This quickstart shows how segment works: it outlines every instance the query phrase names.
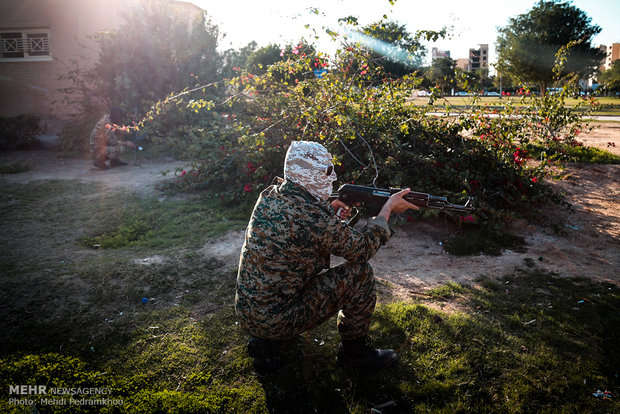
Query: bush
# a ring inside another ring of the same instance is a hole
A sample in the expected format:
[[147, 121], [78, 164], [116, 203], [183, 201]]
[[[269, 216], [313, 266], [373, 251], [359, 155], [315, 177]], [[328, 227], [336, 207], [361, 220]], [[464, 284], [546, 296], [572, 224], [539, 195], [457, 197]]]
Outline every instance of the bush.
[[[167, 107], [169, 116], [161, 112], [159, 103], [172, 91], [186, 91], [198, 84], [217, 81], [220, 56], [216, 51], [218, 34], [218, 29], [202, 16], [192, 21], [177, 11], [176, 7], [165, 2], [143, 2], [138, 4], [124, 17], [124, 21], [116, 31], [102, 32], [93, 36], [100, 46], [99, 60], [90, 68], [83, 68], [77, 63], [60, 77], [68, 82], [69, 87], [62, 89], [64, 102], [76, 106], [77, 112], [72, 120], [66, 123], [59, 137], [63, 153], [68, 156], [85, 155], [89, 150], [89, 137], [93, 127], [105, 111], [112, 105], [121, 106], [130, 117], [144, 117], [149, 120], [148, 127], [141, 134], [152, 134], [155, 145], [174, 143], [174, 148], [167, 155], [183, 156], [189, 150], [196, 152], [194, 136], [186, 133], [186, 123], [199, 122], [196, 118], [188, 120], [186, 115]], [[153, 113], [158, 115], [157, 120], [152, 117]], [[127, 124], [135, 130], [137, 126]], [[176, 96], [184, 97], [183, 93]]]
[[[301, 139], [322, 142], [333, 155], [339, 182], [386, 187], [405, 187], [446, 197], [455, 203], [462, 203], [470, 197], [476, 198], [477, 210], [467, 221], [502, 229], [515, 214], [532, 216], [532, 204], [551, 200], [561, 204], [562, 198], [544, 183], [547, 163], [532, 166], [522, 143], [540, 139], [547, 143], [548, 137], [537, 137], [534, 130], [526, 137], [519, 135], [531, 118], [511, 117], [490, 118], [488, 113], [480, 112], [454, 119], [433, 117], [428, 114], [432, 107], [417, 107], [408, 104], [410, 93], [422, 80], [416, 76], [407, 76], [396, 80], [386, 77], [381, 68], [367, 65], [365, 52], [352, 49], [340, 52], [334, 61], [329, 62], [330, 72], [320, 77], [308, 75], [307, 67], [328, 65], [327, 57], [320, 55], [291, 54], [286, 61], [276, 62], [261, 76], [243, 73], [229, 82], [227, 104], [201, 108], [202, 114], [219, 113], [221, 122], [207, 140], [212, 150], [208, 153], [201, 153], [196, 168], [179, 176], [176, 186], [188, 189], [212, 189], [217, 196], [227, 200], [255, 199], [256, 193], [281, 174], [285, 152], [291, 141]], [[460, 133], [465, 130], [474, 131], [468, 139]]]
[[74, 116], [64, 124], [58, 138], [60, 145], [60, 149], [64, 156], [75, 156], [80, 157], [87, 156], [90, 151], [90, 136], [95, 125], [103, 115], [102, 111], [94, 111], [89, 113], [83, 113], [78, 116]]
[[40, 125], [40, 118], [35, 115], [24, 114], [14, 117], [0, 117], [0, 150], [23, 150], [34, 149], [40, 147], [40, 141], [36, 136], [42, 132]]
[[0, 174], [15, 174], [29, 171], [32, 167], [28, 164], [23, 162], [15, 162], [13, 163], [8, 165], [0, 166]]

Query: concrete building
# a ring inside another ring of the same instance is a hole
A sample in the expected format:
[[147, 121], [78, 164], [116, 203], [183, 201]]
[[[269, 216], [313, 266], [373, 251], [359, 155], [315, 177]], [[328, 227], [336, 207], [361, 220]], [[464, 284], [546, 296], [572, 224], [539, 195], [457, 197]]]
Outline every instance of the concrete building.
[[442, 58], [450, 57], [450, 51], [443, 51], [433, 46], [431, 54], [432, 56], [432, 61]]
[[614, 43], [610, 45], [599, 45], [599, 49], [606, 54], [605, 58], [601, 63], [599, 70], [602, 71], [610, 69], [614, 61], [620, 59], [620, 43]]
[[456, 63], [456, 67], [462, 70], [467, 71], [473, 71], [489, 67], [489, 53], [488, 44], [479, 44], [479, 49], [471, 48], [469, 50], [469, 58], [461, 58], [457, 59]]
[[478, 49], [470, 48], [469, 53], [469, 70], [474, 71], [483, 68], [488, 67], [489, 54], [488, 51], [488, 44], [480, 44]]
[[[61, 126], [62, 119], [71, 112], [72, 108], [60, 102], [59, 89], [71, 85], [66, 81], [59, 80], [59, 76], [66, 73], [76, 66], [71, 62], [77, 62], [81, 68], [87, 68], [95, 62], [98, 56], [98, 44], [88, 36], [99, 32], [118, 28], [123, 22], [122, 15], [143, 0], [0, 0], [0, 116], [14, 116], [25, 113], [39, 115], [48, 132], [57, 132]], [[190, 19], [202, 15], [202, 10], [191, 3], [171, 1], [184, 18]]]
[[457, 60], [456, 67], [462, 69], [460, 70], [469, 71], [470, 69], [470, 63], [469, 58], [460, 58], [458, 59]]

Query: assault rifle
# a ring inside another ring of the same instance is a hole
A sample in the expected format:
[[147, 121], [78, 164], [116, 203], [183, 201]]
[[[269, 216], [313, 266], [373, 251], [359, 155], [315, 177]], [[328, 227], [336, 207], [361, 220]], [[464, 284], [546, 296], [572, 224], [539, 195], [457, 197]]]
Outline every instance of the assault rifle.
[[[337, 193], [332, 194], [329, 200], [332, 201], [338, 199], [342, 201], [347, 205], [354, 206], [359, 203], [366, 205], [369, 209], [372, 216], [378, 214], [381, 208], [390, 197], [390, 196], [402, 190], [399, 188], [394, 188], [386, 189], [349, 184], [345, 184], [339, 188]], [[465, 213], [475, 211], [470, 198], [464, 205], [452, 204], [444, 197], [435, 196], [425, 193], [411, 191], [403, 197], [407, 201], [420, 207]], [[359, 212], [357, 212], [348, 224], [354, 225], [359, 217]]]

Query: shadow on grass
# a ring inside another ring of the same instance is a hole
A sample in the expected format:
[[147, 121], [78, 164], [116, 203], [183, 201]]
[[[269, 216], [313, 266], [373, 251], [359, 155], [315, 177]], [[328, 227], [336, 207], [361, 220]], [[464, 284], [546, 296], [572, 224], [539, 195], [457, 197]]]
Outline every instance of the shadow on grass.
[[[193, 317], [204, 304], [199, 295], [189, 296], [177, 306], [162, 307], [134, 316], [129, 324], [112, 336], [102, 357], [76, 355], [65, 350], [51, 354], [45, 343], [37, 340], [40, 329], [48, 323], [80, 342], [88, 340], [78, 334], [87, 321], [41, 321], [38, 326], [22, 323], [17, 332], [27, 352], [4, 348], [0, 378], [5, 406], [8, 386], [16, 384], [45, 384], [59, 386], [105, 386], [126, 403], [120, 412], [130, 412], [137, 407], [153, 412], [273, 412], [367, 413], [373, 407], [384, 413], [463, 412], [523, 413], [549, 411], [574, 412], [612, 412], [620, 408], [616, 400], [605, 401], [592, 395], [599, 389], [619, 393], [620, 351], [620, 298], [618, 286], [565, 278], [533, 269], [517, 272], [498, 280], [483, 279], [477, 287], [442, 286], [439, 296], [416, 303], [397, 302], [378, 306], [371, 329], [375, 347], [394, 347], [399, 353], [399, 362], [395, 368], [376, 372], [341, 367], [336, 362], [336, 351], [339, 340], [334, 319], [291, 342], [278, 344], [283, 360], [283, 369], [259, 376], [253, 369], [246, 348], [248, 336], [237, 326], [232, 304], [232, 293], [222, 294], [222, 306], [212, 308], [199, 319]], [[461, 311], [445, 312], [436, 309], [447, 303]], [[230, 279], [223, 286], [232, 292], [235, 283]], [[106, 324], [98, 321], [92, 329], [96, 331]], [[41, 407], [40, 412], [54, 412], [48, 407]], [[205, 291], [214, 286], [200, 285]]]
[[[497, 279], [483, 279], [473, 288], [451, 283], [429, 293], [428, 299], [383, 304], [377, 308], [370, 331], [376, 347], [394, 348], [400, 353], [397, 367], [383, 372], [367, 372], [338, 366], [335, 359], [339, 340], [334, 319], [282, 347], [283, 370], [260, 377], [254, 372], [246, 348], [248, 336], [237, 326], [233, 307], [235, 283], [234, 272], [222, 273], [220, 264], [198, 253], [203, 240], [223, 220], [199, 202], [124, 201], [155, 227], [150, 239], [131, 243], [121, 249], [90, 250], [77, 244], [87, 222], [88, 228], [117, 228], [124, 223], [122, 214], [91, 214], [93, 209], [116, 206], [117, 198], [78, 184], [49, 183], [27, 187], [14, 186], [0, 194], [0, 204], [8, 210], [0, 218], [0, 247], [7, 253], [0, 259], [0, 356], [0, 412], [30, 412], [8, 402], [10, 385], [45, 385], [49, 387], [108, 387], [112, 396], [125, 402], [121, 407], [99, 407], [101, 412], [203, 413], [208, 412], [268, 413], [273, 412], [368, 413], [372, 407], [384, 413], [461, 412], [529, 413], [534, 412], [620, 412], [620, 288], [616, 285], [560, 277], [535, 268], [535, 260], [524, 263], [528, 268]], [[84, 412], [78, 407], [38, 406], [38, 412]], [[136, 263], [135, 258], [161, 256], [162, 261], [145, 265]], [[610, 401], [592, 395], [599, 389], [611, 391], [615, 397]], [[207, 229], [188, 240], [184, 235], [193, 226]]]
[[[524, 413], [550, 411], [571, 412], [613, 412], [619, 408], [618, 402], [594, 396], [595, 391], [609, 389], [616, 397], [620, 390], [620, 291], [617, 285], [593, 283], [587, 280], [562, 278], [542, 271], [517, 272], [499, 280], [482, 279], [476, 288], [450, 288], [451, 296], [442, 288], [443, 299], [432, 299], [416, 304], [394, 303], [378, 307], [371, 332], [378, 347], [395, 347], [400, 353], [399, 365], [382, 373], [341, 368], [335, 362], [335, 351], [338, 340], [332, 321], [317, 330], [307, 333], [294, 344], [285, 345], [286, 364], [281, 371], [259, 378], [270, 412], [353, 412], [366, 413], [373, 408], [386, 413], [449, 412], [487, 412]], [[435, 310], [438, 305], [450, 301], [462, 311], [448, 313]]]

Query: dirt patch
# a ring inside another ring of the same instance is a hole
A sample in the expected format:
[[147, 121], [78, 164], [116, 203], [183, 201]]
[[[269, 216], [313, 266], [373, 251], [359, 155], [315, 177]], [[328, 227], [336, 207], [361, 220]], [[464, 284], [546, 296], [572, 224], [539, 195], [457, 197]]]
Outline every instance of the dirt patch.
[[127, 166], [117, 167], [106, 170], [100, 170], [92, 165], [91, 160], [79, 159], [71, 159], [59, 158], [56, 152], [49, 150], [38, 150], [36, 151], [17, 151], [0, 153], [0, 165], [10, 165], [17, 162], [24, 163], [30, 166], [30, 170], [25, 173], [0, 175], [0, 182], [13, 183], [27, 183], [42, 180], [72, 180], [101, 183], [106, 187], [120, 189], [125, 189], [139, 195], [144, 196], [156, 194], [156, 185], [160, 182], [173, 177], [176, 168], [185, 168], [187, 163], [174, 160], [143, 160], [138, 162], [139, 166], [130, 161]]
[[239, 230], [235, 230], [227, 233], [217, 239], [209, 240], [200, 251], [206, 256], [215, 258], [219, 260], [223, 263], [223, 267], [227, 270], [238, 268], [240, 252], [244, 239], [245, 231]]
[[593, 124], [594, 128], [593, 130], [582, 134], [577, 139], [586, 146], [597, 147], [608, 151], [616, 155], [620, 156], [620, 122], [610, 122], [608, 123]]
[[[371, 261], [377, 277], [392, 284], [396, 294], [409, 295], [451, 281], [470, 285], [481, 275], [496, 277], [512, 272], [515, 268], [533, 264], [564, 276], [580, 276], [620, 284], [620, 194], [620, 166], [574, 164], [567, 167], [565, 180], [551, 184], [566, 193], [566, 200], [572, 204], [574, 212], [555, 206], [548, 206], [547, 214], [561, 217], [565, 225], [560, 232], [522, 222], [517, 223], [512, 230], [526, 239], [527, 252], [506, 251], [500, 256], [475, 256], [457, 257], [445, 253], [442, 244], [454, 231], [448, 224], [412, 223], [399, 230]], [[17, 161], [27, 162], [33, 167], [29, 172], [0, 176], [0, 182], [17, 183], [54, 179], [98, 182], [110, 187], [125, 189], [144, 195], [156, 194], [156, 185], [163, 180], [168, 179], [177, 167], [184, 168], [184, 163], [176, 161], [144, 161], [141, 167], [130, 165], [105, 171], [96, 170], [87, 160], [60, 159], [51, 151], [5, 153], [0, 155], [0, 165], [7, 165]], [[215, 240], [207, 240], [201, 251], [205, 256], [218, 258], [230, 269], [237, 267], [244, 231], [230, 232]], [[620, 123], [604, 123], [592, 131], [583, 134], [580, 138], [586, 145], [600, 147], [620, 156]], [[157, 257], [141, 259], [141, 264], [148, 265], [164, 259]], [[169, 171], [166, 177], [162, 171]]]

